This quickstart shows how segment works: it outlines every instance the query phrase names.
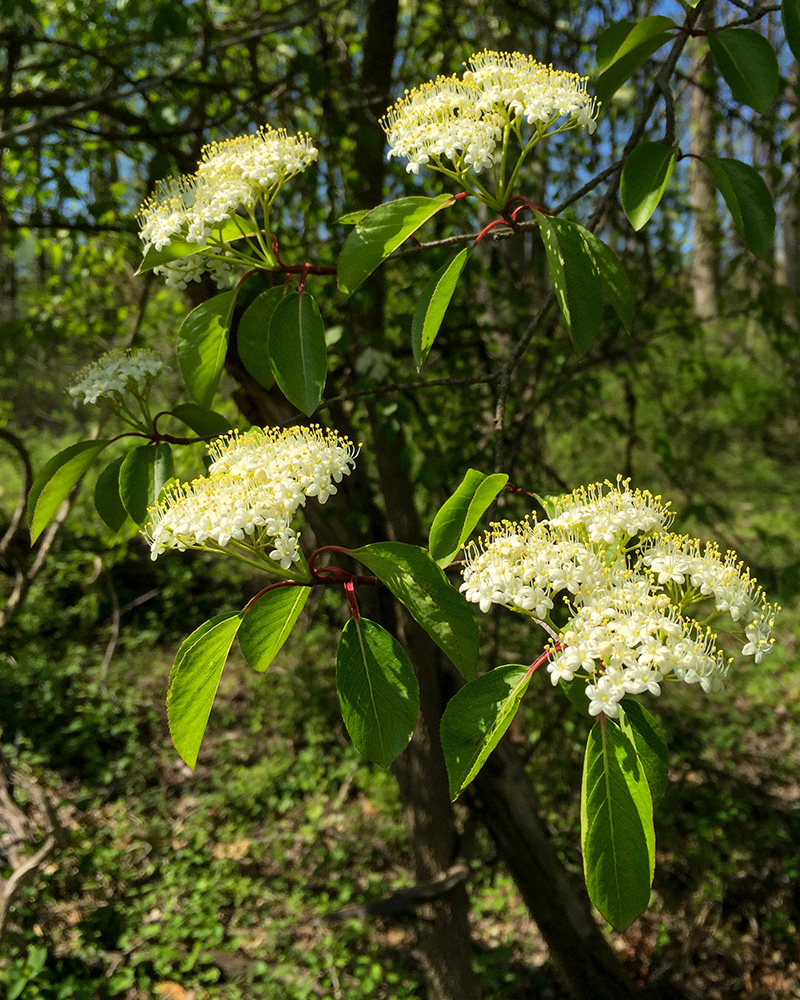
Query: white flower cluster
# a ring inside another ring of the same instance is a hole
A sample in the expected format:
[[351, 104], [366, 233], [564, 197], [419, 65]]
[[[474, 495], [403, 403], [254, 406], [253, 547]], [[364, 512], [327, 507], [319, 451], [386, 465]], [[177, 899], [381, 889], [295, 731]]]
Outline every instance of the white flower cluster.
[[[154, 194], [143, 203], [139, 211], [140, 232], [145, 254], [151, 247], [162, 251], [174, 239], [204, 247], [213, 242], [216, 227], [230, 220], [242, 220], [234, 236], [251, 234], [253, 213], [259, 205], [266, 211], [280, 188], [289, 178], [302, 171], [317, 158], [317, 151], [307, 133], [289, 137], [285, 130], [263, 126], [255, 134], [212, 143], [204, 147], [201, 160], [195, 174], [158, 182]], [[195, 256], [179, 259], [154, 270], [165, 275], [173, 286], [184, 287], [187, 281], [198, 280], [205, 269], [217, 280], [226, 278], [228, 268], [223, 247], [216, 270]]]
[[[509, 125], [526, 148], [551, 132], [583, 127], [593, 134], [596, 127], [597, 103], [586, 92], [586, 78], [554, 69], [520, 53], [499, 53], [486, 50], [471, 57], [463, 76], [440, 77], [406, 93], [380, 120], [389, 144], [389, 155], [408, 159], [407, 170], [417, 174], [421, 164], [448, 171], [443, 159], [449, 160], [458, 174], [471, 168], [478, 174], [494, 165], [496, 149]], [[536, 129], [532, 140], [523, 140], [520, 131], [523, 120]]]
[[80, 402], [87, 404], [93, 404], [103, 397], [109, 398], [120, 405], [126, 395], [145, 396], [151, 385], [163, 369], [163, 362], [155, 353], [145, 350], [134, 351], [116, 350], [107, 353], [80, 373], [79, 380], [69, 388], [68, 392], [76, 405]]
[[321, 504], [337, 492], [337, 485], [354, 467], [357, 450], [349, 440], [332, 431], [313, 426], [286, 429], [254, 428], [241, 434], [235, 431], [212, 442], [208, 448], [211, 461], [208, 477], [168, 488], [166, 495], [149, 511], [151, 520], [145, 532], [150, 541], [152, 560], [168, 548], [223, 548], [233, 541], [242, 542], [254, 554], [267, 557], [285, 570], [300, 560], [298, 535], [291, 525], [298, 508], [305, 505], [306, 497], [316, 497]]
[[[597, 484], [548, 501], [555, 513], [549, 520], [494, 524], [481, 543], [468, 546], [461, 591], [485, 613], [495, 603], [542, 620], [554, 630], [550, 613], [559, 594], [572, 615], [553, 645], [548, 669], [553, 684], [584, 677], [591, 713], [617, 717], [624, 694], [659, 693], [661, 683], [669, 678], [700, 686], [707, 692], [721, 690], [728, 666], [707, 623], [726, 613], [744, 642], [743, 655], [753, 655], [757, 664], [773, 647], [771, 633], [778, 608], [765, 603], [764, 593], [731, 551], [722, 558], [717, 547], [667, 532], [672, 516], [667, 504], [647, 492], [631, 489], [627, 480]], [[704, 624], [689, 616], [688, 610], [703, 602], [714, 605]]]

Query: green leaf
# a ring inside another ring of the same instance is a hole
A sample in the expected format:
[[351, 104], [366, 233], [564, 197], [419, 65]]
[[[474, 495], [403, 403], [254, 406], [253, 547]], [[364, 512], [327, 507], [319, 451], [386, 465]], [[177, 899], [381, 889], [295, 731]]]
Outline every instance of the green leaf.
[[114, 532], [118, 531], [129, 517], [120, 497], [119, 482], [119, 475], [125, 456], [120, 456], [109, 464], [99, 475], [96, 482], [94, 494], [95, 507], [106, 525]]
[[674, 36], [673, 31], [679, 26], [670, 18], [659, 14], [643, 18], [640, 22], [621, 22], [611, 25], [599, 40], [597, 51], [598, 66], [602, 71], [594, 86], [594, 94], [600, 102], [606, 103], [626, 80], [654, 53]]
[[776, 222], [776, 214], [773, 200], [764, 180], [753, 167], [736, 159], [707, 157], [702, 159], [711, 171], [733, 219], [734, 225], [750, 251], [759, 258], [766, 256], [773, 239]]
[[363, 617], [347, 621], [342, 633], [337, 654], [337, 685], [343, 719], [354, 744], [364, 756], [385, 767], [405, 749], [413, 734], [419, 706], [419, 689], [412, 665], [398, 641], [377, 624]]
[[28, 499], [28, 508], [31, 531], [31, 544], [33, 545], [75, 485], [94, 460], [108, 444], [107, 440], [79, 442], [63, 450], [48, 461], [33, 482]]
[[199, 627], [184, 641], [178, 652], [170, 675], [167, 699], [167, 710], [170, 732], [175, 748], [188, 766], [194, 768], [224, 666], [241, 621], [241, 612], [227, 612], [216, 616]]
[[323, 321], [318, 307], [312, 296], [306, 291], [302, 296], [294, 292], [285, 296], [275, 307], [270, 324], [268, 345], [272, 369], [279, 387], [289, 401], [308, 417], [312, 414], [321, 400], [327, 374], [327, 357]]
[[644, 770], [633, 743], [615, 724], [603, 716], [593, 727], [589, 734], [584, 766], [581, 801], [582, 845], [586, 883], [592, 903], [617, 931], [625, 930], [648, 906], [655, 861], [655, 841], [650, 793]]
[[424, 363], [440, 328], [469, 254], [469, 248], [464, 248], [454, 258], [435, 273], [424, 287], [412, 321], [412, 348], [418, 372]]
[[352, 551], [352, 556], [369, 568], [404, 606], [467, 679], [474, 677], [478, 651], [478, 627], [472, 610], [461, 593], [450, 584], [441, 569], [426, 550], [409, 544], [396, 542], [382, 542], [368, 545]]
[[[173, 261], [200, 253], [209, 249], [208, 245], [202, 245], [195, 243], [188, 243], [178, 239], [174, 239], [159, 251], [152, 247], [146, 253], [136, 274], [139, 275]], [[246, 235], [254, 235], [250, 230], [251, 228], [246, 220], [240, 217], [238, 221], [230, 220], [216, 226], [212, 227], [215, 239], [228, 243], [232, 243]], [[242, 228], [247, 230], [243, 235]]]
[[530, 681], [531, 671], [529, 666], [512, 664], [497, 667], [466, 684], [449, 701], [441, 721], [441, 740], [448, 774], [451, 799], [457, 798], [475, 777], [510, 725]]
[[280, 586], [265, 592], [243, 611], [243, 620], [237, 636], [241, 648], [247, 662], [254, 671], [265, 672], [287, 639], [310, 594], [310, 587]]
[[123, 460], [119, 474], [119, 492], [123, 505], [133, 521], [142, 527], [148, 519], [148, 508], [155, 504], [165, 483], [174, 476], [174, 471], [171, 450], [169, 444], [161, 443], [157, 445], [143, 445], [130, 452]]
[[590, 231], [578, 226], [577, 227], [593, 258], [601, 280], [602, 288], [615, 310], [626, 330], [630, 333], [635, 319], [635, 294], [633, 286], [625, 270], [613, 250]]
[[638, 231], [645, 225], [652, 215], [662, 198], [676, 161], [676, 148], [660, 143], [645, 143], [636, 147], [629, 156], [623, 168], [620, 187], [620, 194], [623, 208], [633, 228]]
[[508, 476], [500, 473], [486, 475], [474, 469], [469, 469], [455, 493], [444, 503], [435, 516], [430, 532], [429, 546], [432, 557], [441, 566], [447, 566], [463, 546], [485, 512], [508, 481]]
[[179, 331], [178, 348], [179, 363], [187, 386], [201, 407], [210, 407], [218, 387], [227, 351], [229, 331], [237, 292], [233, 290], [215, 296], [194, 309], [185, 319]]
[[666, 738], [656, 719], [638, 702], [625, 697], [624, 705], [620, 705], [620, 727], [633, 743], [642, 765], [649, 788], [654, 810], [662, 798], [667, 788], [668, 774], [668, 754]]
[[535, 214], [546, 251], [551, 278], [557, 299], [568, 328], [576, 354], [584, 354], [597, 334], [602, 316], [602, 284], [592, 254], [576, 226], [558, 218], [546, 216], [537, 210]]
[[800, 62], [800, 3], [796, 0], [782, 0], [781, 7], [781, 14], [782, 22], [786, 38], [790, 49], [796, 59]]
[[175, 405], [170, 413], [201, 437], [218, 436], [231, 430], [231, 426], [228, 420], [222, 415], [212, 410], [201, 407], [193, 403]]
[[757, 31], [746, 28], [729, 28], [708, 36], [709, 47], [722, 76], [728, 84], [735, 100], [752, 108], [762, 115], [767, 113], [778, 92], [780, 83], [778, 60], [775, 53], [767, 39]]
[[337, 219], [337, 223], [343, 225], [354, 225], [358, 223], [367, 215], [370, 210], [368, 209], [364, 209], [362, 210], [357, 210], [346, 214]]
[[253, 301], [242, 316], [237, 329], [236, 342], [241, 360], [247, 370], [262, 387], [270, 388], [275, 382], [269, 355], [269, 333], [271, 320], [276, 307], [284, 297], [284, 287], [275, 287], [261, 292]]
[[367, 213], [356, 225], [345, 241], [338, 259], [337, 269], [339, 289], [347, 297], [396, 249], [414, 232], [440, 210], [453, 203], [454, 199], [449, 194], [431, 198], [416, 196], [403, 198], [378, 206]]

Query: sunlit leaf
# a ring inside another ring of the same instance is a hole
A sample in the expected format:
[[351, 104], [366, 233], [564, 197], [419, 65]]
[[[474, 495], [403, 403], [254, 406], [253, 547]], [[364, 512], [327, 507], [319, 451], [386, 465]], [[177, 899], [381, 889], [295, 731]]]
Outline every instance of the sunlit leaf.
[[620, 86], [630, 78], [641, 65], [662, 46], [674, 37], [674, 30], [678, 27], [671, 18], [660, 15], [653, 15], [636, 22], [619, 22], [609, 27], [598, 42], [597, 57], [598, 68], [602, 70], [593, 87], [594, 93], [599, 101], [606, 104]]
[[269, 589], [245, 610], [237, 638], [243, 653], [250, 667], [259, 672], [265, 672], [288, 637], [310, 594], [310, 588], [297, 586], [281, 586]]
[[157, 445], [143, 445], [130, 452], [124, 459], [119, 472], [119, 490], [122, 503], [132, 519], [141, 526], [148, 520], [148, 508], [154, 505], [165, 483], [174, 476], [174, 470], [171, 450], [169, 445], [162, 442]]
[[633, 743], [643, 767], [650, 791], [653, 807], [657, 806], [666, 791], [668, 778], [668, 755], [666, 739], [660, 726], [656, 720], [640, 702], [625, 698], [620, 707], [620, 727]]
[[635, 230], [640, 230], [651, 217], [662, 198], [676, 161], [677, 148], [659, 143], [645, 143], [636, 147], [629, 156], [623, 168], [620, 186], [620, 195], [624, 211]]
[[456, 491], [442, 506], [436, 514], [430, 531], [429, 546], [432, 557], [441, 566], [447, 566], [463, 546], [485, 512], [508, 481], [508, 476], [500, 473], [487, 475], [470, 468]]
[[51, 458], [36, 477], [31, 487], [28, 499], [28, 512], [31, 529], [31, 544], [35, 543], [41, 533], [52, 518], [73, 487], [109, 442], [105, 440], [77, 442]]
[[412, 322], [412, 349], [418, 372], [424, 363], [436, 338], [468, 257], [469, 250], [465, 248], [433, 275], [423, 289]]
[[217, 295], [198, 306], [186, 317], [179, 331], [178, 348], [179, 363], [187, 386], [201, 407], [210, 407], [218, 387], [227, 351], [229, 331], [236, 297], [235, 290]]
[[302, 296], [292, 291], [275, 306], [270, 323], [268, 347], [271, 364], [276, 382], [288, 400], [302, 412], [309, 416], [313, 413], [321, 400], [327, 375], [327, 357], [323, 321], [318, 307], [312, 296], [306, 291]]
[[768, 112], [779, 90], [780, 80], [777, 57], [768, 40], [758, 32], [752, 29], [736, 27], [709, 34], [708, 39], [710, 50], [722, 76], [728, 84], [734, 99], [752, 108], [761, 114]]

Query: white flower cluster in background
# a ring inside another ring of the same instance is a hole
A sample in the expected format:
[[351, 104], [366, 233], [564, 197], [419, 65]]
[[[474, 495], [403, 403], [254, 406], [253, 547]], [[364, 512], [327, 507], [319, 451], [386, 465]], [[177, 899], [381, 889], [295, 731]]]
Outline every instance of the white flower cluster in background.
[[[492, 167], [497, 160], [506, 128], [511, 129], [524, 151], [547, 135], [579, 127], [593, 133], [596, 127], [597, 103], [586, 91], [587, 78], [555, 69], [521, 53], [500, 53], [486, 50], [472, 56], [462, 77], [442, 77], [409, 91], [391, 107], [381, 122], [389, 144], [389, 156], [407, 159], [407, 171], [417, 173], [422, 165], [460, 175], [471, 168], [478, 174]], [[533, 127], [533, 135], [525, 137], [522, 132], [523, 123]]]
[[[479, 543], [468, 546], [461, 591], [486, 613], [495, 603], [529, 615], [556, 631], [550, 612], [560, 600], [571, 616], [553, 644], [548, 669], [553, 684], [583, 677], [592, 715], [619, 716], [619, 703], [626, 694], [660, 693], [663, 681], [676, 680], [699, 685], [706, 692], [720, 691], [729, 666], [711, 628], [730, 622], [728, 630], [743, 642], [742, 652], [759, 663], [773, 649], [772, 631], [778, 608], [766, 602], [764, 593], [732, 551], [722, 556], [717, 546], [668, 532], [672, 517], [669, 506], [648, 492], [631, 489], [628, 481], [597, 484], [547, 501], [554, 513], [550, 520], [496, 523]], [[695, 616], [700, 607], [706, 612], [704, 620]]]
[[234, 258], [226, 249], [218, 227], [225, 223], [231, 223], [224, 235], [228, 241], [240, 237], [256, 237], [260, 225], [254, 215], [261, 207], [266, 215], [278, 191], [288, 179], [304, 170], [319, 154], [306, 133], [290, 136], [285, 130], [263, 126], [255, 134], [212, 143], [203, 148], [201, 161], [195, 174], [158, 182], [154, 194], [144, 201], [139, 211], [140, 234], [145, 254], [152, 248], [158, 251], [165, 249], [174, 240], [216, 250], [212, 258], [206, 253], [178, 258], [153, 270], [164, 275], [173, 287], [185, 287], [188, 281], [198, 280], [207, 270], [219, 284], [228, 282]]
[[167, 548], [227, 548], [231, 543], [257, 557], [265, 557], [287, 570], [301, 559], [297, 533], [292, 526], [293, 517], [309, 496], [323, 503], [337, 492], [337, 485], [354, 467], [357, 450], [349, 439], [317, 426], [283, 429], [253, 428], [242, 434], [235, 431], [215, 440], [207, 447], [211, 460], [208, 477], [169, 487], [160, 502], [149, 510], [151, 521], [146, 530], [153, 561]]
[[67, 390], [75, 403], [93, 404], [104, 397], [119, 405], [125, 404], [127, 396], [144, 398], [164, 366], [163, 362], [155, 353], [145, 350], [132, 351], [116, 350], [107, 353], [80, 373], [79, 380]]

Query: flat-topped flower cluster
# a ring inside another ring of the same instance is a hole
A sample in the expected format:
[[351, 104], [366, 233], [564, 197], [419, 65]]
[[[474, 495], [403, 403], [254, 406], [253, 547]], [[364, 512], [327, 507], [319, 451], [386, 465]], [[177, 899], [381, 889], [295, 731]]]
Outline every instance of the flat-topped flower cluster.
[[81, 372], [77, 380], [67, 391], [75, 403], [93, 404], [104, 398], [120, 403], [127, 395], [144, 396], [163, 369], [163, 361], [153, 352], [146, 350], [133, 351], [120, 349], [108, 352]]
[[263, 568], [288, 570], [302, 559], [297, 532], [291, 525], [297, 511], [312, 496], [322, 503], [337, 492], [337, 484], [354, 469], [357, 450], [349, 440], [333, 431], [313, 426], [283, 429], [255, 427], [244, 433], [233, 431], [209, 444], [209, 476], [169, 487], [160, 502], [150, 509], [150, 522], [145, 532], [150, 542], [153, 561], [168, 548], [227, 549], [266, 562]]
[[[743, 653], [758, 662], [773, 649], [772, 631], [778, 607], [766, 603], [764, 593], [732, 551], [722, 556], [717, 546], [669, 532], [672, 516], [669, 505], [645, 491], [631, 489], [629, 482], [618, 479], [616, 483], [600, 483], [548, 501], [553, 515], [545, 521], [502, 522], [493, 526], [481, 542], [468, 547], [461, 591], [485, 613], [496, 603], [530, 616], [558, 634], [551, 647], [548, 669], [553, 684], [579, 677], [585, 679], [590, 714], [617, 717], [624, 694], [660, 693], [662, 682], [672, 679], [700, 685], [705, 691], [720, 691], [729, 666], [711, 628], [730, 623], [728, 630], [743, 640]], [[568, 610], [569, 620], [559, 630], [551, 616], [558, 601]]]
[[[157, 183], [154, 194], [143, 203], [139, 210], [140, 234], [145, 254], [152, 248], [161, 252], [173, 241], [209, 248], [215, 252], [181, 256], [153, 270], [166, 276], [168, 285], [185, 288], [188, 281], [199, 281], [203, 273], [210, 273], [220, 285], [230, 277], [237, 258], [225, 247], [226, 240], [245, 237], [269, 256], [270, 247], [261, 245], [262, 227], [268, 233], [266, 218], [276, 195], [286, 181], [303, 170], [318, 157], [308, 134], [288, 135], [286, 131], [265, 125], [254, 134], [212, 143], [203, 148], [201, 160], [195, 173]], [[258, 208], [263, 209], [264, 220], [256, 218]], [[219, 227], [225, 223], [230, 224], [223, 234]]]
[[[587, 78], [555, 69], [521, 53], [502, 53], [486, 50], [471, 57], [462, 76], [443, 76], [405, 93], [381, 121], [389, 143], [389, 157], [406, 158], [408, 172], [417, 173], [422, 165], [461, 177], [470, 170], [478, 174], [498, 165], [499, 158], [506, 156], [506, 140], [512, 135], [517, 139], [524, 155], [534, 144], [549, 135], [574, 128], [584, 128], [591, 134], [596, 129], [597, 103], [586, 91]], [[524, 124], [533, 128], [529, 135]]]

